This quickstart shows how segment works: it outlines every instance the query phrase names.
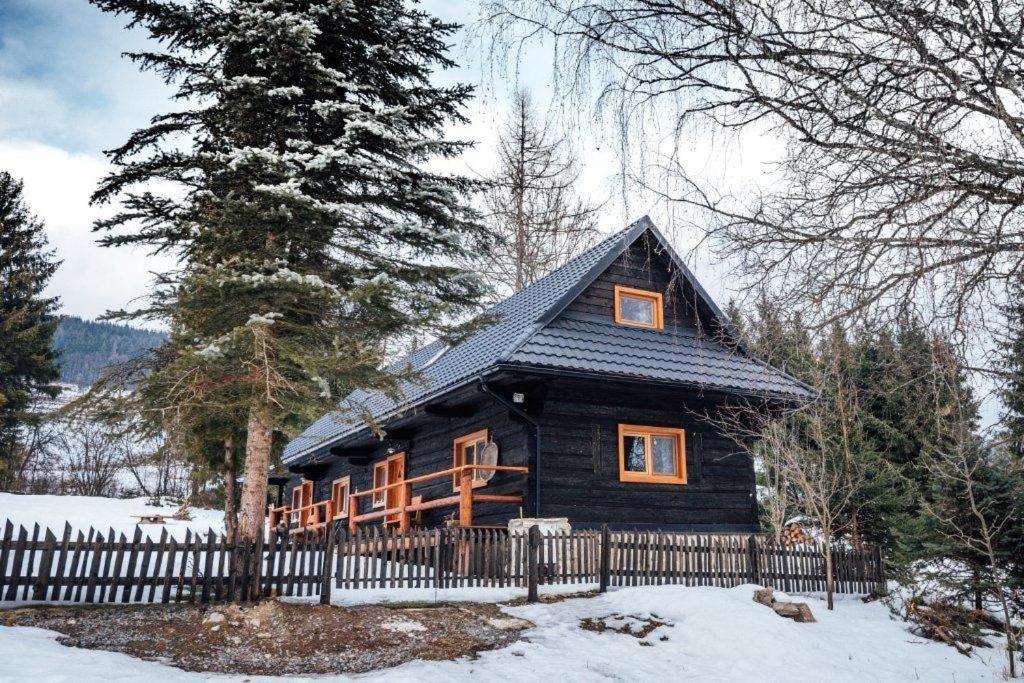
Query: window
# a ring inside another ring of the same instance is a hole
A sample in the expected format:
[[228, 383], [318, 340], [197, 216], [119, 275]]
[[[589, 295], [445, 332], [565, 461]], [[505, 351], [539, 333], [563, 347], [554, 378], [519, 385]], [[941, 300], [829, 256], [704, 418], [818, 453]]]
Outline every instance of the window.
[[332, 482], [332, 493], [331, 498], [333, 502], [334, 518], [342, 518], [348, 516], [348, 509], [350, 490], [350, 477], [346, 476], [337, 479]]
[[614, 314], [616, 323], [631, 326], [655, 329], [664, 329], [663, 308], [663, 299], [660, 293], [637, 289], [616, 285], [614, 289]]
[[[458, 438], [454, 442], [453, 452], [454, 464], [456, 468], [469, 464], [477, 464], [481, 461], [483, 450], [488, 442], [488, 430], [484, 429]], [[486, 471], [473, 470], [473, 488], [485, 485], [488, 479]], [[462, 472], [456, 472], [453, 477], [453, 491], [460, 491], [459, 482]]]
[[303, 480], [300, 484], [294, 487], [292, 491], [292, 502], [291, 507], [293, 511], [291, 515], [291, 521], [294, 523], [304, 524], [305, 518], [311, 514], [313, 510], [307, 510], [302, 514], [302, 518], [300, 521], [300, 514], [297, 509], [311, 506], [313, 497], [313, 481]]
[[377, 490], [387, 485], [388, 481], [388, 465], [387, 460], [374, 464], [373, 471], [373, 489], [375, 489], [371, 496], [372, 500], [372, 505], [374, 508], [383, 507], [386, 499], [386, 490]]
[[619, 424], [619, 437], [620, 481], [627, 482], [678, 484], [686, 484], [685, 449], [685, 431], [680, 429]]
[[375, 491], [371, 494], [372, 506], [376, 508], [394, 505], [397, 499], [398, 489], [395, 488], [377, 491], [375, 490], [405, 480], [405, 452], [399, 452], [388, 457], [384, 460], [373, 465], [373, 487]]

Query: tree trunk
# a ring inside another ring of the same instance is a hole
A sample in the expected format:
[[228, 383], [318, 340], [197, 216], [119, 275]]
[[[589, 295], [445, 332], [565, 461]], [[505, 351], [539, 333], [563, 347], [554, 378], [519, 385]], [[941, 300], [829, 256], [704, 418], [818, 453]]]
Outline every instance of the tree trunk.
[[239, 509], [239, 521], [237, 533], [240, 539], [247, 542], [255, 542], [262, 531], [264, 519], [268, 485], [269, 466], [272, 443], [272, 431], [269, 424], [269, 407], [257, 398], [250, 408], [244, 467], [244, 479]]
[[234, 459], [234, 437], [227, 437], [224, 442], [224, 466], [225, 488], [225, 526], [227, 542], [234, 543], [237, 535], [238, 521], [236, 484], [237, 474]]

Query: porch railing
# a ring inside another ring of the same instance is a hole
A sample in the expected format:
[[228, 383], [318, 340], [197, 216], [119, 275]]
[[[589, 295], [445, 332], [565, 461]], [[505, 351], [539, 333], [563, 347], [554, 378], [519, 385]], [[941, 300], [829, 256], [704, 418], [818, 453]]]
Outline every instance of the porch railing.
[[305, 531], [315, 531], [323, 528], [334, 519], [335, 513], [333, 500], [325, 500], [312, 503], [296, 508], [291, 508], [290, 506], [270, 507], [268, 511], [268, 528], [272, 533], [283, 518], [293, 534]]
[[[478, 471], [487, 471], [526, 474], [529, 468], [523, 466], [512, 466], [468, 464], [419, 476], [363, 491], [356, 491], [349, 494], [348, 523], [350, 530], [355, 531], [360, 523], [381, 519], [392, 518], [400, 531], [408, 531], [412, 526], [413, 515], [422, 511], [451, 506], [458, 506], [458, 526], [469, 527], [473, 525], [473, 505], [479, 503], [495, 503], [522, 504], [522, 496], [493, 494], [480, 492], [487, 485], [474, 487], [474, 474]], [[323, 500], [292, 509], [289, 505], [268, 508], [268, 526], [272, 532], [283, 518], [290, 528], [291, 533], [320, 530], [337, 517], [333, 500]], [[458, 491], [454, 495], [423, 501], [412, 496], [412, 485], [447, 478], [459, 481]], [[381, 493], [385, 502], [382, 508], [360, 514], [361, 499]], [[389, 508], [388, 493], [397, 490], [397, 499]]]
[[[473, 523], [473, 503], [497, 503], [522, 504], [522, 496], [479, 493], [473, 487], [474, 474], [477, 470], [525, 474], [529, 472], [528, 467], [474, 464], [466, 464], [445, 470], [427, 474], [363, 491], [350, 493], [348, 517], [350, 530], [355, 531], [360, 523], [388, 517], [395, 518], [399, 530], [404, 532], [411, 528], [413, 513], [450, 506], [458, 506], [459, 527], [470, 527]], [[459, 483], [457, 494], [426, 501], [413, 501], [412, 485], [447, 478], [457, 479]], [[382, 509], [364, 513], [359, 512], [361, 498], [383, 493], [385, 503]], [[398, 499], [392, 507], [388, 507], [388, 492], [397, 489]]]

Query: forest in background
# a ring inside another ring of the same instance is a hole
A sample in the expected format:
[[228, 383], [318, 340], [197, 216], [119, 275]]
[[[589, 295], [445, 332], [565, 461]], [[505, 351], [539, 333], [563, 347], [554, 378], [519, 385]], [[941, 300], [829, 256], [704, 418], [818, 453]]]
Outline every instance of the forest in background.
[[120, 324], [85, 320], [76, 316], [62, 316], [53, 337], [53, 346], [59, 355], [60, 382], [84, 388], [91, 386], [103, 373], [106, 369], [142, 355], [147, 351], [159, 345], [166, 337], [163, 333]]

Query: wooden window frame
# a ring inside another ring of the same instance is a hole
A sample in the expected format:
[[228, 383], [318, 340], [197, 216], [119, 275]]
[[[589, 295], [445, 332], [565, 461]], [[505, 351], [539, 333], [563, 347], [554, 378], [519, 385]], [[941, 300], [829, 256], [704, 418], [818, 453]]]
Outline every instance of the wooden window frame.
[[[390, 484], [389, 477], [389, 466], [392, 461], [399, 459], [405, 459], [406, 455], [404, 451], [400, 451], [391, 455], [384, 459], [373, 464], [371, 483], [371, 488], [378, 488], [377, 479], [377, 472], [380, 468], [384, 470], [383, 481], [382, 487]], [[371, 495], [373, 509], [386, 507], [388, 490], [385, 490]]]
[[[687, 485], [685, 434], [685, 429], [626, 424], [618, 424], [618, 435], [619, 475], [620, 482], [678, 485]], [[676, 442], [677, 475], [657, 475], [652, 472], [653, 465], [652, 440], [654, 436], [666, 436], [674, 438]], [[646, 471], [641, 473], [627, 470], [624, 443], [625, 436], [640, 436], [645, 438], [645, 459]]]
[[[378, 482], [377, 473], [382, 468], [384, 472], [381, 486], [386, 486], [388, 482], [388, 458], [373, 464], [371, 483], [371, 488], [374, 489], [378, 488]], [[371, 495], [372, 505], [373, 508], [383, 508], [386, 502], [386, 490], [384, 491], [375, 492]]]
[[[464, 461], [464, 449], [465, 445], [482, 440], [486, 446], [490, 438], [488, 427], [462, 436], [457, 438], [453, 441], [453, 467], [459, 467], [466, 463]], [[472, 488], [477, 488], [485, 486], [488, 482], [484, 480], [477, 479], [478, 471], [474, 470], [473, 477]], [[456, 472], [453, 476], [453, 492], [460, 492], [460, 484], [461, 472]]]
[[[292, 522], [304, 523], [304, 519], [300, 520], [299, 517], [298, 509], [312, 504], [314, 492], [314, 481], [304, 479], [292, 489], [291, 507], [293, 511], [290, 517]], [[297, 506], [296, 503], [296, 493], [298, 493], [299, 498]]]
[[[334, 505], [334, 519], [339, 519], [346, 518], [349, 513], [349, 497], [351, 493], [351, 476], [348, 475], [338, 478], [332, 481], [331, 492], [331, 499]], [[345, 491], [339, 502], [338, 498], [338, 490], [341, 486], [345, 486]]]
[[[661, 293], [618, 285], [614, 286], [614, 319], [617, 324], [639, 328], [660, 330], [664, 329], [664, 306], [663, 297]], [[648, 300], [653, 304], [654, 312], [652, 324], [624, 319], [621, 314], [621, 296]]]

